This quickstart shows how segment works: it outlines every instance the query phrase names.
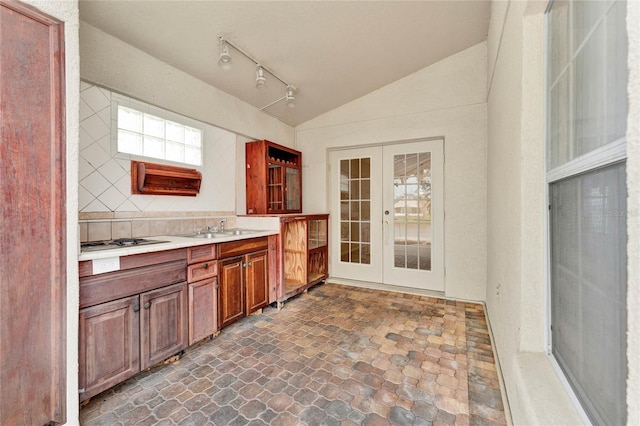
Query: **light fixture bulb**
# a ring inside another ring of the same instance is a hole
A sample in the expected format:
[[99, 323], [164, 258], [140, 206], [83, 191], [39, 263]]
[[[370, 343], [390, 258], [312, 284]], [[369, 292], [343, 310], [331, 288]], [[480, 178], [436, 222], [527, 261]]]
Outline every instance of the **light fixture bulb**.
[[223, 39], [220, 42], [220, 53], [218, 59], [218, 64], [222, 69], [226, 71], [232, 69], [232, 60], [227, 43]]
[[292, 85], [288, 85], [287, 87], [286, 94], [285, 98], [287, 107], [291, 108], [295, 108], [295, 99], [296, 87]]
[[256, 72], [256, 88], [261, 89], [261, 88], [265, 88], [267, 85], [266, 79], [264, 75], [264, 70], [262, 66], [258, 64]]

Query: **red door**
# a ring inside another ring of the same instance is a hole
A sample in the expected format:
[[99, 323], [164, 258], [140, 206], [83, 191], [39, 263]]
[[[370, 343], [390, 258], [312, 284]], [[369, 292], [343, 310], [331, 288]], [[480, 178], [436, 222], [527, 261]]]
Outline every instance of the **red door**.
[[65, 403], [66, 349], [65, 297], [66, 292], [65, 161], [64, 126], [64, 29], [62, 23], [18, 2], [0, 0], [0, 279], [0, 425], [62, 423], [66, 421]]

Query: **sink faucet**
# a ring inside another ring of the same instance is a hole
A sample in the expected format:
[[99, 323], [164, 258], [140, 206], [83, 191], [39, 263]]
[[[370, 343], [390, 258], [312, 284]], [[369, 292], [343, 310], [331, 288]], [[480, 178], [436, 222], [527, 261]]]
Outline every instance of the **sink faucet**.
[[221, 219], [219, 222], [219, 228], [220, 232], [223, 232], [224, 230], [225, 223], [225, 219]]

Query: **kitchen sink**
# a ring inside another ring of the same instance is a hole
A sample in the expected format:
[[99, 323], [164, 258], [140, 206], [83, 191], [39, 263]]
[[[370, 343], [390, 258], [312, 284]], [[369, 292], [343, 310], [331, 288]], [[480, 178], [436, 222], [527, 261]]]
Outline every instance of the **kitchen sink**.
[[194, 234], [190, 234], [186, 235], [187, 237], [208, 239], [219, 238], [237, 235], [243, 235], [252, 234], [260, 231], [253, 230], [241, 229], [228, 229], [228, 230], [212, 232], [206, 232]]

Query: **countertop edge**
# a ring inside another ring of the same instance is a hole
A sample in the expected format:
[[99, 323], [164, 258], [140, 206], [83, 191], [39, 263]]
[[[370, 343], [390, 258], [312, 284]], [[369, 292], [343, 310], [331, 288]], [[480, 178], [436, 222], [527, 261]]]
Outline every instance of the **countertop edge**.
[[134, 247], [129, 247], [81, 253], [78, 257], [78, 261], [85, 261], [89, 260], [111, 258], [146, 253], [156, 252], [218, 243], [248, 239], [273, 235], [277, 235], [279, 232], [275, 230], [260, 230], [248, 234], [238, 235], [232, 235], [210, 239], [196, 238], [184, 236], [155, 236], [146, 238], [153, 240], [157, 240], [168, 241], [164, 243], [153, 244]]

